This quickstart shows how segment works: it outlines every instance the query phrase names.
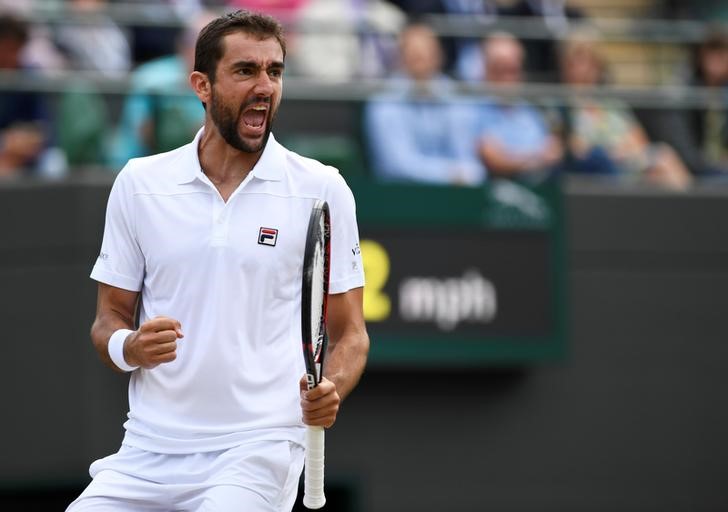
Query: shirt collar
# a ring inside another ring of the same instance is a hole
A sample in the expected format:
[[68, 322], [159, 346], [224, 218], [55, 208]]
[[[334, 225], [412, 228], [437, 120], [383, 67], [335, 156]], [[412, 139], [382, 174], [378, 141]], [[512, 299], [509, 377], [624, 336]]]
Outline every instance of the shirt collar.
[[[284, 149], [271, 133], [261, 156], [251, 171], [252, 175], [257, 178], [268, 181], [279, 181], [283, 178], [286, 162]], [[198, 151], [199, 142], [204, 131], [204, 126], [197, 133], [191, 143], [187, 145], [182, 153], [183, 161], [178, 174], [178, 184], [183, 184], [192, 182], [197, 178], [201, 178], [204, 174], [200, 166]]]
[[283, 145], [279, 144], [271, 132], [262, 154], [260, 158], [251, 171], [254, 177], [268, 181], [279, 181], [283, 178], [286, 161]]

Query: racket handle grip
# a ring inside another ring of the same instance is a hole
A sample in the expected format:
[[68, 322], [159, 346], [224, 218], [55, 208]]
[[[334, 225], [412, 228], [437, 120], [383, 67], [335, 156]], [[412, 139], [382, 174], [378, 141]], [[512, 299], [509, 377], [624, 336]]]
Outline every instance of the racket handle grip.
[[326, 501], [324, 493], [324, 447], [325, 433], [323, 427], [312, 426], [308, 426], [306, 430], [306, 443], [303, 505], [309, 509], [318, 509], [324, 506]]

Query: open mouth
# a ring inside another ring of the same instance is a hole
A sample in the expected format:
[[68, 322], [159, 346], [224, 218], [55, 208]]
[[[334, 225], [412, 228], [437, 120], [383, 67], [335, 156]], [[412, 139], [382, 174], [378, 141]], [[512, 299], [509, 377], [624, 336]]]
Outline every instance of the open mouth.
[[243, 124], [248, 128], [257, 131], [262, 129], [265, 124], [268, 112], [268, 104], [263, 105], [259, 104], [258, 105], [254, 105], [244, 111], [242, 117]]

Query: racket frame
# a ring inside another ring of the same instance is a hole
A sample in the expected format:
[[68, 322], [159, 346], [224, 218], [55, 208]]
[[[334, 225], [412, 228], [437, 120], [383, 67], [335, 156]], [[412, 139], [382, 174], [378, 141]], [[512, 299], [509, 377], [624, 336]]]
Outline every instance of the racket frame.
[[[303, 351], [308, 389], [312, 389], [318, 385], [323, 375], [325, 353], [328, 343], [328, 334], [326, 328], [326, 316], [329, 285], [330, 261], [330, 240], [331, 232], [329, 207], [325, 200], [317, 200], [312, 209], [309, 219], [303, 263], [301, 319]], [[323, 427], [307, 425], [303, 504], [310, 509], [319, 509], [325, 504], [324, 483], [324, 442], [325, 436]], [[323, 298], [320, 317], [320, 342], [315, 350], [312, 335], [312, 314], [311, 309], [314, 262], [317, 242], [321, 234], [323, 239]]]

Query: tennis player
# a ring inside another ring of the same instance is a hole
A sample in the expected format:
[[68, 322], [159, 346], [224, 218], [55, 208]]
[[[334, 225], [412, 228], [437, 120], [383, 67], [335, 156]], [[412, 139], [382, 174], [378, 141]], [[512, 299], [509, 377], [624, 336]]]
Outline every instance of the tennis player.
[[[284, 149], [270, 132], [281, 98], [286, 47], [280, 24], [271, 17], [240, 11], [216, 18], [199, 33], [190, 84], [206, 109], [205, 124], [191, 143], [170, 152], [129, 161], [117, 177], [109, 198], [101, 252], [90, 276], [99, 282], [96, 318], [91, 331], [92, 342], [105, 364], [116, 370], [130, 373], [128, 418], [120, 451], [90, 465], [91, 483], [69, 507], [69, 511], [290, 511], [294, 503], [303, 462], [304, 425], [333, 426], [342, 400], [353, 390], [363, 372], [369, 344], [362, 315], [363, 272], [358, 249], [358, 233], [353, 196], [338, 171]], [[301, 270], [309, 214], [316, 199], [324, 199], [330, 204], [332, 223], [332, 258], [328, 315], [330, 339], [324, 380], [318, 387], [306, 392], [300, 334]], [[138, 328], [134, 327], [137, 307], [140, 315]]]

